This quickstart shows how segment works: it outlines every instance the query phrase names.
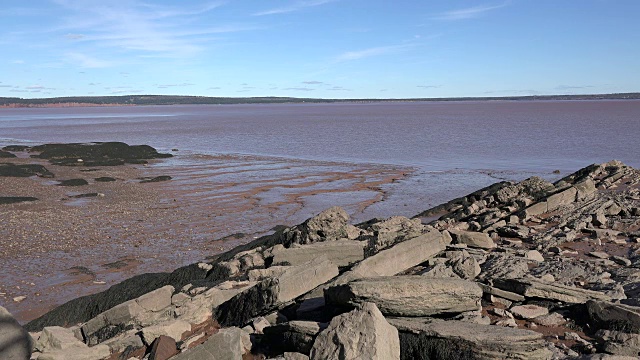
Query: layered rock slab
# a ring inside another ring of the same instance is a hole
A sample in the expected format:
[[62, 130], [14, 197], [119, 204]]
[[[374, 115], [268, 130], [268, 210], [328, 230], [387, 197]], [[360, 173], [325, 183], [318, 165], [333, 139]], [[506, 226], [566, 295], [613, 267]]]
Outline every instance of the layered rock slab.
[[413, 276], [383, 277], [361, 279], [325, 289], [325, 299], [328, 304], [343, 306], [353, 306], [369, 302], [375, 303], [383, 314], [395, 316], [427, 316], [443, 314], [452, 314], [479, 309], [482, 289], [473, 282], [455, 279], [433, 278], [415, 275]]

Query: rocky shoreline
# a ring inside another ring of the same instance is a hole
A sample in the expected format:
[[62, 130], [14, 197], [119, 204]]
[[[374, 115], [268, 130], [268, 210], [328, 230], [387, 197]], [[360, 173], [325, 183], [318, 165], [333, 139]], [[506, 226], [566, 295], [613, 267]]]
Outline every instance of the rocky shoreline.
[[635, 359], [640, 351], [640, 171], [614, 161], [587, 167], [552, 184], [536, 177], [517, 183], [501, 182], [423, 212], [412, 219], [399, 216], [352, 225], [345, 210], [334, 206], [299, 225], [283, 229], [202, 262], [164, 273], [138, 275], [100, 293], [73, 300], [22, 327], [0, 308], [0, 354], [34, 359], [262, 359], [503, 359]]

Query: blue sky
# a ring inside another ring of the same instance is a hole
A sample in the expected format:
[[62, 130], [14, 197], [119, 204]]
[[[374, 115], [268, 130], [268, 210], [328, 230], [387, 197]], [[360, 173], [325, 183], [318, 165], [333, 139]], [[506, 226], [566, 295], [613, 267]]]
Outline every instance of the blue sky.
[[165, 94], [239, 97], [250, 96], [284, 96], [326, 98], [382, 98], [492, 96], [629, 92], [640, 91], [640, 0], [534, 0], [476, 1], [282, 0], [266, 1], [244, 0], [209, 1], [99, 0], [2, 0], [0, 11], [0, 96], [27, 98], [82, 95]]

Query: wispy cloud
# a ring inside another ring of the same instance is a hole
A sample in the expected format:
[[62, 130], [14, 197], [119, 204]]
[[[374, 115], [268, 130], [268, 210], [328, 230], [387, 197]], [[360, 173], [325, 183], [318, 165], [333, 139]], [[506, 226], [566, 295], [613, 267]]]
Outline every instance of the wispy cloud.
[[593, 88], [596, 86], [592, 85], [584, 85], [580, 86], [572, 85], [560, 85], [555, 88], [557, 90], [573, 90], [580, 89]]
[[62, 19], [62, 25], [52, 30], [54, 32], [63, 32], [63, 36], [80, 46], [95, 48], [97, 47], [116, 48], [120, 51], [136, 51], [138, 56], [189, 57], [203, 49], [202, 43], [209, 41], [208, 35], [244, 31], [256, 28], [251, 26], [234, 24], [222, 24], [210, 27], [193, 25], [194, 17], [204, 14], [222, 5], [224, 2], [211, 2], [192, 8], [184, 6], [163, 6], [146, 3], [139, 0], [126, 1], [70, 0], [53, 0], [59, 5], [64, 7], [70, 15]]
[[192, 86], [195, 84], [191, 83], [182, 83], [178, 84], [156, 84], [155, 86], [158, 88], [162, 88], [179, 87], [183, 87]]
[[324, 82], [320, 81], [304, 81], [301, 83], [309, 85], [315, 85], [324, 84]]
[[349, 51], [341, 54], [336, 57], [335, 61], [339, 62], [355, 60], [376, 56], [384, 55], [398, 52], [406, 50], [409, 48], [415, 46], [412, 44], [403, 44], [401, 45], [386, 46], [376, 47], [354, 51]]
[[417, 85], [417, 87], [421, 88], [425, 88], [429, 89], [434, 88], [439, 88], [443, 86], [441, 85]]
[[251, 15], [255, 16], [261, 16], [279, 14], [288, 13], [298, 11], [306, 8], [318, 6], [337, 1], [338, 0], [309, 0], [307, 1], [298, 1], [286, 6], [278, 8], [274, 8], [269, 10], [258, 12]]
[[332, 87], [327, 89], [327, 90], [332, 91], [353, 91], [350, 89], [348, 89], [341, 86], [334, 86]]
[[98, 59], [94, 57], [84, 54], [75, 52], [71, 52], [66, 54], [67, 61], [75, 64], [81, 67], [86, 68], [100, 68], [109, 67], [113, 65], [113, 63], [108, 61]]
[[445, 12], [440, 14], [433, 17], [433, 19], [442, 20], [461, 20], [466, 19], [477, 18], [482, 16], [488, 12], [492, 11], [509, 5], [510, 1], [506, 1], [502, 3], [495, 5], [482, 5], [455, 10]]
[[284, 88], [283, 90], [303, 91], [313, 91], [316, 89], [304, 87], [291, 87], [289, 88]]

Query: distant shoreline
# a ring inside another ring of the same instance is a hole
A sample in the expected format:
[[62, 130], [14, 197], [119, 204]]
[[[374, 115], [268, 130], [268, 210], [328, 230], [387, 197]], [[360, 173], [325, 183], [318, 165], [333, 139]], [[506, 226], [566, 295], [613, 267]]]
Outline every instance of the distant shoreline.
[[432, 102], [455, 101], [542, 101], [575, 100], [640, 100], [640, 93], [617, 93], [613, 94], [561, 95], [490, 97], [426, 98], [416, 98], [396, 99], [388, 98], [374, 99], [332, 99], [310, 98], [278, 97], [219, 97], [185, 96], [147, 95], [99, 96], [59, 97], [53, 98], [37, 98], [29, 99], [0, 97], [0, 108], [44, 108], [77, 107], [126, 106], [155, 105], [217, 105], [242, 104], [319, 103], [366, 103], [389, 102]]

